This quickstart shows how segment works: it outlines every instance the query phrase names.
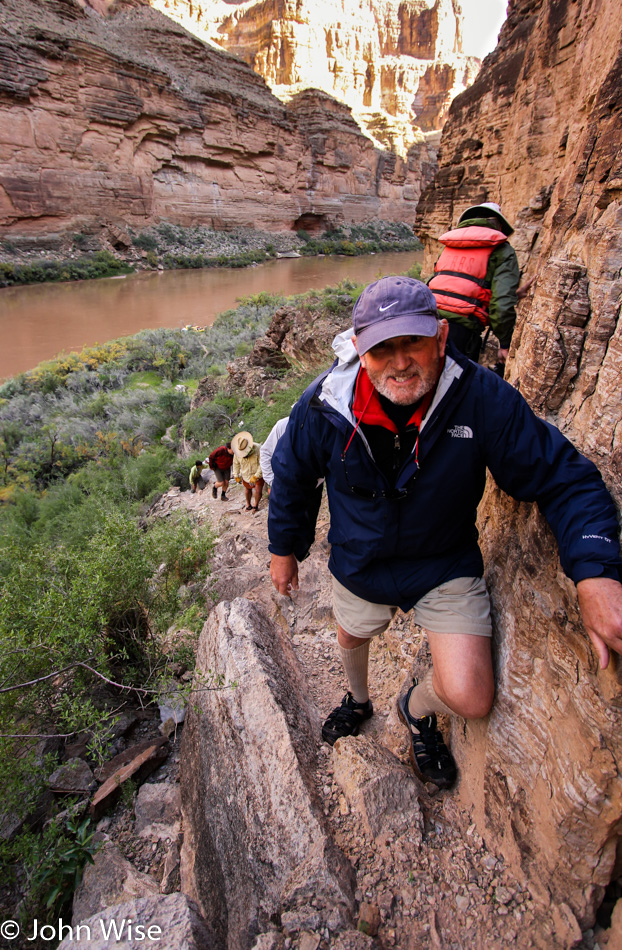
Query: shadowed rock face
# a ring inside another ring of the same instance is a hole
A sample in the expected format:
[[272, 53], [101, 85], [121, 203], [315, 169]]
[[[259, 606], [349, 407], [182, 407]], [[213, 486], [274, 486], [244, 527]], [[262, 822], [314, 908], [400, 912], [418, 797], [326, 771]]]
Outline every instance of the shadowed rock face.
[[[475, 84], [453, 103], [443, 134], [438, 177], [420, 198], [416, 228], [426, 242], [424, 273], [430, 273], [439, 245], [433, 240], [471, 204], [497, 200], [517, 231], [512, 240], [524, 270], [523, 279], [538, 273], [536, 288], [521, 306], [508, 375], [538, 413], [556, 424], [599, 468], [619, 507], [622, 503], [622, 430], [620, 426], [622, 353], [620, 261], [622, 257], [621, 107], [619, 5], [612, 0], [601, 3], [515, 0], [495, 51], [487, 58]], [[498, 698], [488, 724], [467, 726], [464, 739], [454, 734], [464, 777], [460, 793], [474, 803], [481, 828], [522, 866], [535, 886], [565, 900], [582, 924], [589, 924], [615, 869], [622, 799], [621, 682], [614, 666], [600, 673], [577, 611], [574, 587], [561, 573], [553, 537], [535, 507], [513, 503], [491, 484], [480, 510], [483, 548], [493, 597], [497, 634]]]
[[403, 160], [376, 150], [353, 121], [349, 109], [322, 93], [303, 93], [287, 108], [270, 93], [263, 80], [237, 58], [208, 46], [147, 5], [125, 2], [92, 6], [73, 0], [58, 0], [42, 5], [34, 0], [7, 0], [0, 5], [0, 236], [110, 227], [142, 227], [163, 219], [185, 226], [201, 224], [222, 228], [245, 226], [276, 230], [293, 228], [302, 215], [312, 215], [328, 225], [343, 221], [390, 220], [411, 221], [420, 192], [421, 164], [435, 160], [433, 152], [426, 144]]

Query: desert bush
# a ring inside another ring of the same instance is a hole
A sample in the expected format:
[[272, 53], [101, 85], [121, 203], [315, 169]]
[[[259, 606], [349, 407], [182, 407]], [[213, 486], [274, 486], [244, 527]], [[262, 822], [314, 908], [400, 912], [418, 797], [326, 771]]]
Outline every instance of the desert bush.
[[233, 429], [236, 413], [231, 416], [225, 407], [214, 402], [208, 402], [187, 413], [182, 422], [185, 437], [199, 443], [213, 442], [220, 432]]
[[167, 242], [172, 243], [176, 242], [177, 236], [176, 229], [168, 223], [162, 223], [157, 226], [156, 230]]
[[[187, 518], [144, 530], [124, 511], [102, 502], [93, 531], [84, 544], [59, 544], [55, 549], [33, 537], [26, 547], [13, 537], [4, 540], [0, 549], [0, 676], [5, 689], [0, 695], [0, 708], [5, 734], [16, 730], [19, 720], [32, 721], [33, 715], [60, 732], [90, 727], [93, 710], [85, 700], [98, 673], [130, 686], [148, 686], [161, 662], [153, 634], [166, 628], [179, 608], [178, 590], [190, 571], [207, 572], [212, 540], [210, 533], [191, 524]], [[30, 687], [18, 686], [31, 681]]]
[[421, 279], [422, 263], [416, 262], [405, 272], [406, 276], [419, 280]]
[[132, 244], [137, 247], [146, 251], [155, 251], [158, 247], [158, 240], [152, 235], [144, 232], [138, 235], [137, 235], [132, 238]]
[[0, 263], [0, 287], [51, 281], [62, 281], [91, 279], [121, 274], [131, 273], [132, 268], [107, 251], [98, 251], [93, 254], [87, 255], [77, 260], [59, 261], [42, 261], [21, 265], [9, 263]]

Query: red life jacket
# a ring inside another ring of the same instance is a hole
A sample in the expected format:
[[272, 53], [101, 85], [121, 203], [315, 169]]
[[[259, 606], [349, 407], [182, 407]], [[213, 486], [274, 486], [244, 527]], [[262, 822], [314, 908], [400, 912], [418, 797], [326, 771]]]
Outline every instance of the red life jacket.
[[489, 326], [488, 307], [491, 297], [490, 283], [485, 279], [490, 256], [495, 247], [507, 241], [507, 236], [495, 229], [482, 226], [473, 225], [445, 232], [439, 239], [445, 246], [435, 266], [435, 276], [430, 280], [429, 285], [440, 309], [466, 316], [474, 316], [484, 326]]

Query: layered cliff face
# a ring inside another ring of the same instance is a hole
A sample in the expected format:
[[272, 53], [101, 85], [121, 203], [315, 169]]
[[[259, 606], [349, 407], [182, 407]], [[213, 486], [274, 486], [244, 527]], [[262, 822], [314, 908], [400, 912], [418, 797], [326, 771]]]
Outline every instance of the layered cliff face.
[[209, 0], [151, 0], [152, 5], [200, 36], [215, 43], [247, 62], [270, 86], [275, 94], [285, 99], [307, 87], [317, 87], [349, 105], [360, 124], [381, 144], [404, 154], [413, 142], [423, 140], [421, 133], [441, 128], [452, 98], [467, 87], [477, 74], [480, 60], [462, 53], [462, 15], [458, 0], [367, 0], [356, 4], [343, 0], [337, 3], [327, 0]]
[[[522, 305], [510, 355], [509, 377], [537, 412], [554, 423], [598, 466], [619, 507], [622, 503], [622, 429], [621, 425], [622, 323], [620, 319], [622, 241], [621, 92], [622, 41], [617, 0], [595, 3], [573, 0], [514, 0], [496, 52], [487, 58], [475, 84], [453, 103], [443, 134], [438, 175], [419, 203], [416, 230], [426, 238], [425, 273], [429, 273], [440, 246], [434, 240], [466, 207], [484, 200], [498, 201], [516, 228], [515, 243], [526, 278], [538, 273], [535, 290]], [[521, 865], [536, 887], [567, 903], [570, 934], [574, 914], [582, 924], [591, 923], [605, 887], [620, 871], [620, 818], [622, 811], [622, 687], [615, 661], [601, 673], [577, 611], [575, 589], [561, 572], [553, 537], [535, 506], [515, 504], [491, 484], [479, 515], [497, 630], [498, 698], [488, 724], [467, 725], [465, 738], [455, 735], [464, 776], [461, 794], [474, 803], [481, 828]]]
[[352, 119], [349, 109], [321, 93], [300, 94], [286, 107], [272, 95], [261, 78], [237, 58], [204, 44], [145, 3], [53, 0], [42, 5], [32, 0], [6, 0], [0, 9], [0, 237], [127, 225], [139, 227], [164, 219], [180, 225], [247, 226], [271, 230], [295, 228], [302, 216], [319, 226], [378, 218], [411, 222], [424, 166], [433, 161], [433, 151], [424, 146], [403, 160], [377, 150]]

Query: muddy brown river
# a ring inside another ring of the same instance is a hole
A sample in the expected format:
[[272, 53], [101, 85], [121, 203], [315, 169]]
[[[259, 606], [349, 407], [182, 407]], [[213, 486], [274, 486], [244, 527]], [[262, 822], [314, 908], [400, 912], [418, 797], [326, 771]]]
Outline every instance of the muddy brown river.
[[0, 380], [15, 375], [59, 354], [132, 334], [147, 328], [210, 325], [218, 314], [235, 306], [240, 297], [265, 291], [288, 295], [331, 286], [348, 277], [357, 282], [370, 282], [377, 277], [405, 272], [414, 262], [422, 260], [422, 252], [382, 253], [353, 258], [341, 257], [282, 259], [243, 269], [208, 269], [140, 273], [121, 278], [0, 289]]

